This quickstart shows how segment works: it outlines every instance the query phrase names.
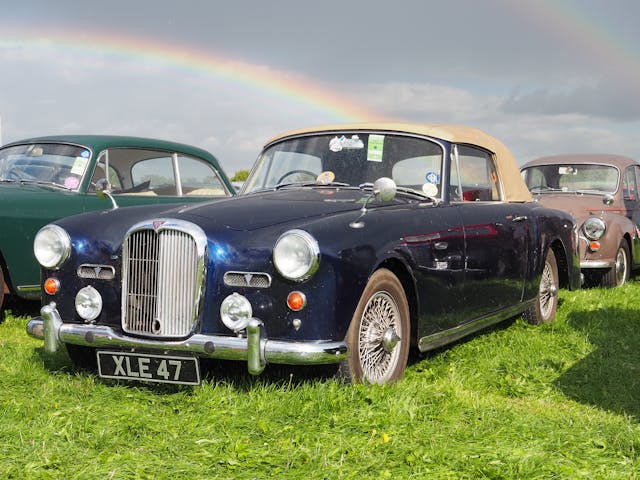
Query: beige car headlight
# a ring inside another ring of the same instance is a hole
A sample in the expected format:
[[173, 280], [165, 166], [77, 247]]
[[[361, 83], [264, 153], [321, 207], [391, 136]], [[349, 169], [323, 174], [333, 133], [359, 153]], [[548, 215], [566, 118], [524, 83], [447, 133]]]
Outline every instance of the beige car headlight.
[[591, 217], [585, 221], [582, 228], [585, 235], [589, 240], [599, 240], [605, 232], [606, 228], [605, 222], [599, 218], [595, 217]]
[[56, 225], [46, 225], [36, 234], [33, 247], [35, 256], [38, 261], [43, 267], [52, 269], [57, 268], [69, 257], [71, 250], [71, 242], [68, 233], [62, 228]]
[[280, 274], [289, 280], [300, 281], [304, 280], [312, 275], [317, 271], [319, 264], [320, 250], [317, 242], [313, 236], [302, 230], [293, 229], [286, 232], [278, 239], [274, 247], [273, 254], [274, 265]]

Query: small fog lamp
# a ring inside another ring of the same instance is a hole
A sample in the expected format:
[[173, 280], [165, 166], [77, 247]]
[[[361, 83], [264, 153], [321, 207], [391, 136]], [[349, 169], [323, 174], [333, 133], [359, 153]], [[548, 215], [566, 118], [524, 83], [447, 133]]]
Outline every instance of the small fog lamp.
[[81, 318], [88, 322], [95, 320], [101, 312], [102, 308], [102, 299], [100, 294], [95, 288], [88, 286], [81, 289], [76, 295], [75, 302], [76, 311]]
[[237, 293], [233, 293], [233, 294], [225, 298], [222, 303], [220, 309], [220, 313], [221, 319], [224, 325], [235, 332], [238, 332], [246, 328], [247, 325], [253, 314], [251, 305], [247, 298]]

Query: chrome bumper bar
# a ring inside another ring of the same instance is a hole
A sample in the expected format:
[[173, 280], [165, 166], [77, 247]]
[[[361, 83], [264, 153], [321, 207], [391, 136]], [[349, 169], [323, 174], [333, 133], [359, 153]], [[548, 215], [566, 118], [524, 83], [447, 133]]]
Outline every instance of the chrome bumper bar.
[[156, 340], [126, 336], [107, 326], [63, 323], [55, 303], [42, 306], [41, 317], [31, 318], [26, 327], [29, 336], [45, 340], [45, 352], [54, 353], [65, 343], [100, 348], [146, 349], [153, 350], [189, 352], [198, 356], [217, 359], [247, 361], [249, 373], [256, 375], [261, 373], [267, 363], [306, 365], [338, 363], [346, 357], [347, 349], [345, 342], [289, 342], [266, 339], [264, 325], [259, 319], [253, 318], [248, 324], [246, 337], [241, 337], [195, 334], [187, 339], [176, 341]]
[[615, 266], [615, 260], [581, 260], [580, 265], [580, 269], [601, 269], [610, 268]]

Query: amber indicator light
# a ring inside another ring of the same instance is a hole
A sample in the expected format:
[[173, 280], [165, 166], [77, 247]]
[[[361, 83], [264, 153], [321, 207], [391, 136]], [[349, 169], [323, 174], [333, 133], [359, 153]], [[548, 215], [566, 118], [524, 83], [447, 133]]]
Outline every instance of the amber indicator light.
[[44, 285], [44, 289], [47, 294], [52, 295], [56, 294], [58, 292], [60, 284], [58, 280], [54, 278], [49, 278], [45, 280]]
[[290, 309], [294, 311], [298, 311], [302, 309], [306, 304], [306, 298], [303, 293], [298, 291], [294, 291], [289, 294], [287, 298], [287, 304]]

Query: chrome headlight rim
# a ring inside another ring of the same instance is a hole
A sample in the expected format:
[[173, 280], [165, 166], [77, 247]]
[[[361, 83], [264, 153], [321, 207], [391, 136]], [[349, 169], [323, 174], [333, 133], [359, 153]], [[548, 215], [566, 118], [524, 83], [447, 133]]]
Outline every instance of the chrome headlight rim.
[[[273, 251], [273, 260], [276, 270], [285, 278], [292, 281], [301, 282], [311, 277], [318, 270], [320, 261], [320, 249], [317, 240], [310, 234], [303, 230], [297, 229], [293, 229], [285, 232], [279, 237], [274, 246]], [[306, 251], [301, 253], [306, 259], [304, 263], [300, 263], [292, 269], [290, 256], [286, 254], [287, 247], [286, 242], [291, 241], [303, 243], [298, 243], [297, 248], [303, 247]]]
[[597, 217], [590, 217], [583, 223], [582, 230], [585, 236], [590, 240], [595, 241], [600, 239], [604, 234], [606, 230], [606, 223], [601, 219]]
[[38, 231], [34, 239], [33, 249], [35, 257], [41, 266], [51, 269], [57, 269], [69, 258], [71, 251], [71, 242], [69, 234], [62, 227], [52, 224], [43, 227]]

